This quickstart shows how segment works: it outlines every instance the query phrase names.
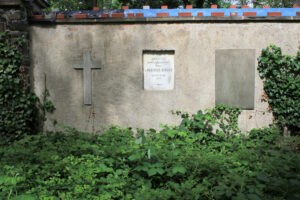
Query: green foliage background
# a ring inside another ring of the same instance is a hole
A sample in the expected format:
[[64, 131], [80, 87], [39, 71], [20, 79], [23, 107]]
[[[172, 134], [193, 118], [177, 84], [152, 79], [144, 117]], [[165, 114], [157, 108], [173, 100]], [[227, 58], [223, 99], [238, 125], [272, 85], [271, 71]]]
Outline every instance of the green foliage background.
[[[208, 8], [213, 4], [217, 4], [220, 8], [228, 4], [225, 3], [221, 0], [112, 0], [98, 0], [97, 2], [97, 6], [104, 9], [121, 9], [122, 5], [127, 5], [131, 8], [141, 8], [145, 5], [149, 5], [152, 8], [159, 8], [163, 5], [168, 5], [169, 8], [177, 8], [180, 6], [184, 6], [190, 4], [197, 8]], [[57, 8], [60, 10], [83, 10], [90, 9], [86, 1], [84, 0], [49, 0], [48, 2], [52, 8]]]
[[254, 2], [254, 6], [256, 7], [260, 7], [268, 5], [272, 8], [289, 8], [293, 6], [294, 2], [291, 0], [257, 0]]
[[[218, 7], [223, 8], [228, 8], [230, 4], [222, 0], [99, 0], [95, 2], [97, 2], [97, 6], [104, 9], [121, 9], [122, 5], [127, 5], [131, 8], [141, 9], [144, 5], [148, 5], [152, 8], [159, 8], [163, 5], [168, 5], [169, 8], [177, 8], [180, 6], [191, 5], [195, 8], [210, 8], [210, 6], [214, 4], [218, 5]], [[91, 9], [88, 4], [86, 0], [47, 0], [52, 8], [56, 8], [60, 10], [84, 10]], [[289, 0], [258, 0], [254, 2], [254, 7], [261, 7], [265, 5], [269, 5], [274, 8], [281, 7], [293, 7], [293, 2]], [[244, 5], [249, 1], [245, 0], [240, 0], [240, 5]]]
[[49, 0], [48, 2], [52, 8], [56, 8], [63, 11], [66, 10], [86, 10], [88, 7], [85, 0]]

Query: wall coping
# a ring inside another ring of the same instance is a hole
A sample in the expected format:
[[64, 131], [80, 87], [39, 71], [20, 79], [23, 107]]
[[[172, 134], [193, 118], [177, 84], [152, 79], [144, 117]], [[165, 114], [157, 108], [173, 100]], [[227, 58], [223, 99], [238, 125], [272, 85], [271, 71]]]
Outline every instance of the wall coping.
[[96, 19], [75, 19], [71, 18], [63, 19], [58, 19], [54, 21], [32, 20], [32, 24], [50, 24], [48, 23], [55, 24], [82, 24], [86, 23], [91, 24], [134, 24], [155, 23], [209, 23], [213, 22], [218, 23], [231, 23], [264, 22], [289, 22], [300, 23], [300, 17], [252, 17], [238, 16], [236, 17], [208, 17], [204, 18], [198, 17], [175, 17], [177, 18], [171, 17], [166, 17], [144, 18], [118, 18]]
[[226, 9], [220, 9], [214, 8], [212, 9], [134, 9], [112, 10], [103, 10], [95, 9], [93, 10], [77, 11], [53, 12], [49, 13], [40, 13], [33, 15], [30, 21], [33, 23], [39, 22], [58, 23], [174, 23], [195, 22], [193, 23], [202, 22], [250, 22], [248, 21], [258, 22], [300, 22], [300, 8], [261, 8], [257, 9], [247, 8], [238, 9], [234, 8]]

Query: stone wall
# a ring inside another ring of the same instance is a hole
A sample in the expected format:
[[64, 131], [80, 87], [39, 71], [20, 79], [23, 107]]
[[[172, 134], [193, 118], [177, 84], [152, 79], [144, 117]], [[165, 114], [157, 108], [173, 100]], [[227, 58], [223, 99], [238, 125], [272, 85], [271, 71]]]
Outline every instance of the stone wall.
[[[35, 91], [40, 97], [46, 86], [50, 92], [51, 98], [57, 109], [54, 114], [48, 115], [46, 129], [53, 129], [52, 120], [56, 120], [62, 124], [75, 127], [83, 131], [95, 132], [102, 126], [113, 124], [142, 128], [158, 128], [160, 124], [174, 124], [179, 122], [178, 118], [170, 113], [171, 110], [179, 110], [193, 113], [200, 109], [212, 108], [216, 102], [217, 84], [216, 71], [220, 66], [216, 67], [216, 51], [221, 50], [249, 50], [248, 60], [255, 60], [252, 68], [255, 72], [252, 83], [251, 75], [249, 81], [249, 90], [254, 89], [253, 99], [250, 103], [250, 107], [245, 107], [239, 120], [241, 127], [245, 130], [265, 126], [272, 123], [273, 117], [265, 98], [262, 82], [258, 75], [257, 68], [257, 59], [262, 49], [271, 43], [281, 47], [286, 54], [295, 55], [300, 46], [300, 23], [289, 19], [284, 21], [269, 21], [245, 20], [241, 19], [237, 22], [195, 21], [181, 22], [168, 18], [156, 21], [147, 18], [147, 22], [135, 23], [120, 20], [114, 23], [81, 22], [65, 21], [50, 24], [36, 23], [30, 28], [34, 92]], [[161, 91], [144, 90], [144, 54], [151, 51], [174, 52], [174, 87], [169, 90]], [[85, 57], [86, 52], [90, 52], [92, 65], [101, 68], [92, 70], [90, 75], [85, 74], [82, 70], [74, 69], [82, 66], [89, 56]], [[92, 91], [91, 96], [91, 104], [85, 104], [84, 95], [86, 90], [84, 80], [86, 76], [91, 76]], [[236, 80], [234, 76], [226, 78], [224, 84], [232, 80]], [[236, 56], [242, 63], [244, 58]], [[243, 84], [241, 77], [237, 84]], [[227, 95], [235, 97], [234, 93]], [[248, 76], [245, 72], [242, 76]]]
[[[239, 121], [244, 131], [272, 123], [273, 117], [266, 101], [262, 81], [258, 78], [256, 60], [260, 53], [261, 49], [272, 43], [282, 47], [284, 53], [295, 55], [300, 44], [299, 37], [300, 9], [296, 7], [289, 9], [185, 9], [129, 9], [109, 11], [78, 11], [45, 14], [40, 11], [48, 5], [42, 0], [2, 0], [0, 4], [0, 31], [9, 31], [14, 40], [23, 35], [27, 40], [22, 49], [23, 60], [22, 67], [24, 81], [41, 97], [46, 87], [51, 93], [51, 99], [57, 108], [54, 114], [48, 116], [45, 129], [53, 129], [52, 120], [56, 120], [65, 125], [73, 126], [84, 131], [94, 132], [102, 126], [113, 124], [138, 128], [158, 128], [160, 123], [174, 124], [179, 122], [178, 118], [170, 113], [171, 110], [180, 110], [192, 113], [200, 109], [211, 108], [217, 103], [225, 103], [239, 106], [244, 109]], [[153, 76], [151, 66], [145, 66], [160, 56], [169, 66], [162, 70], [171, 70], [172, 73], [161, 73], [160, 76], [168, 77], [167, 81], [157, 79], [155, 84], [151, 83]], [[94, 68], [90, 70], [82, 70], [83, 67]], [[148, 75], [145, 70], [150, 70]]]

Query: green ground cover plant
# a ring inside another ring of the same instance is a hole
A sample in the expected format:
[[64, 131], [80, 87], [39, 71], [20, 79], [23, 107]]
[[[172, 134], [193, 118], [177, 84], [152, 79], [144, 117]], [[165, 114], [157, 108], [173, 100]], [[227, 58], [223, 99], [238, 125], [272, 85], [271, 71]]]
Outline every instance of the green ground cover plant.
[[137, 129], [137, 133], [130, 128], [122, 128], [113, 126], [101, 131], [96, 135], [87, 134], [66, 126], [61, 132], [48, 132], [43, 135], [28, 136], [8, 146], [0, 146], [0, 199], [54, 199], [138, 199], [142, 200], [153, 199], [237, 199], [262, 200], [287, 199], [300, 199], [300, 159], [299, 150], [300, 142], [299, 137], [283, 138], [276, 127], [251, 130], [248, 135], [236, 134], [240, 132], [236, 121], [241, 110], [220, 105], [213, 109], [191, 115], [177, 111], [182, 118], [181, 124], [174, 126], [163, 125], [161, 131]]

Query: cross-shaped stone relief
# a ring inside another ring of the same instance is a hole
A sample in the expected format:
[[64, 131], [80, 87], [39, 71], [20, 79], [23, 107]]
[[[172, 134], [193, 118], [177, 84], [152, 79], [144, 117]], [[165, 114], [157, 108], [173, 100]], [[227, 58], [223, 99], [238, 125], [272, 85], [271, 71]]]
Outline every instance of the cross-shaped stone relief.
[[85, 51], [83, 54], [83, 65], [73, 67], [75, 68], [73, 69], [78, 69], [83, 70], [83, 74], [84, 92], [84, 104], [87, 105], [91, 105], [92, 103], [92, 69], [101, 69], [101, 67], [97, 67], [95, 63], [94, 65], [91, 58], [91, 52], [89, 51]]

